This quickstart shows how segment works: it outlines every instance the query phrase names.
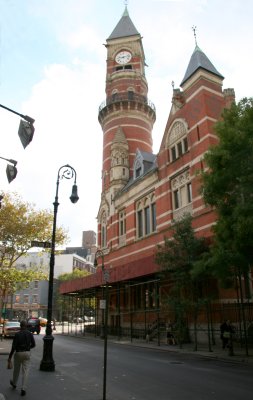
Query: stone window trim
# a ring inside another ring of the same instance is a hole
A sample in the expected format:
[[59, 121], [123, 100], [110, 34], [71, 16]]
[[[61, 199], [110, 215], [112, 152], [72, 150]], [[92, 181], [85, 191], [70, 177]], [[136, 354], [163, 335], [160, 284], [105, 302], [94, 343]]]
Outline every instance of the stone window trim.
[[173, 211], [175, 211], [187, 206], [187, 205], [192, 203], [192, 185], [190, 173], [189, 168], [182, 170], [179, 174], [174, 175], [170, 178], [171, 184], [172, 199], [172, 203]]
[[156, 205], [155, 196], [153, 192], [136, 201], [136, 239], [138, 240], [148, 236], [156, 232]]

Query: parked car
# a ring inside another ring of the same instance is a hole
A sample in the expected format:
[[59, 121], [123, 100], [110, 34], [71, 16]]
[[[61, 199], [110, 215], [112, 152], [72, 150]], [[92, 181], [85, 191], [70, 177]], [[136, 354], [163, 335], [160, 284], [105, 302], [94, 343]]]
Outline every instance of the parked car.
[[40, 323], [40, 319], [38, 318], [31, 318], [27, 320], [27, 328], [30, 332], [40, 334], [41, 328]]
[[5, 321], [3, 327], [3, 337], [14, 337], [15, 333], [19, 331], [20, 331], [20, 322], [16, 321]]

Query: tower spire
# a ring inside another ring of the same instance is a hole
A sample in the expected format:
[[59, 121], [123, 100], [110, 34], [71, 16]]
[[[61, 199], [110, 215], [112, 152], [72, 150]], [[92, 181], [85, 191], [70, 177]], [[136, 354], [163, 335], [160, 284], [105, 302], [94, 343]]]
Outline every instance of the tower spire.
[[197, 43], [196, 30], [197, 28], [194, 24], [192, 27], [193, 33], [194, 31], [195, 44], [197, 47]]

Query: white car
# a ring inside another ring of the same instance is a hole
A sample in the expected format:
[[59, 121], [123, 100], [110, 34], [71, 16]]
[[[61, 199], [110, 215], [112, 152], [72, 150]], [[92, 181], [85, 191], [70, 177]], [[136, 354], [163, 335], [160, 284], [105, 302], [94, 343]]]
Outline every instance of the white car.
[[14, 337], [15, 333], [18, 333], [16, 332], [20, 331], [20, 322], [16, 321], [5, 321], [3, 327], [3, 334], [2, 332], [3, 337]]

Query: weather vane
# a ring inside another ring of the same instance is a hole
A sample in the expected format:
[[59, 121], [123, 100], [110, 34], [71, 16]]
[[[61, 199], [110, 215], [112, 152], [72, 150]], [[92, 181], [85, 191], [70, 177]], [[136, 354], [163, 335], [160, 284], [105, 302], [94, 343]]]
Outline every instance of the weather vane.
[[173, 89], [174, 91], [174, 87], [175, 85], [173, 80], [171, 83]]
[[192, 27], [193, 33], [194, 31], [195, 44], [197, 47], [197, 43], [196, 32], [197, 27], [193, 25]]
[[128, 6], [128, 0], [124, 0], [125, 7], [126, 6]]

